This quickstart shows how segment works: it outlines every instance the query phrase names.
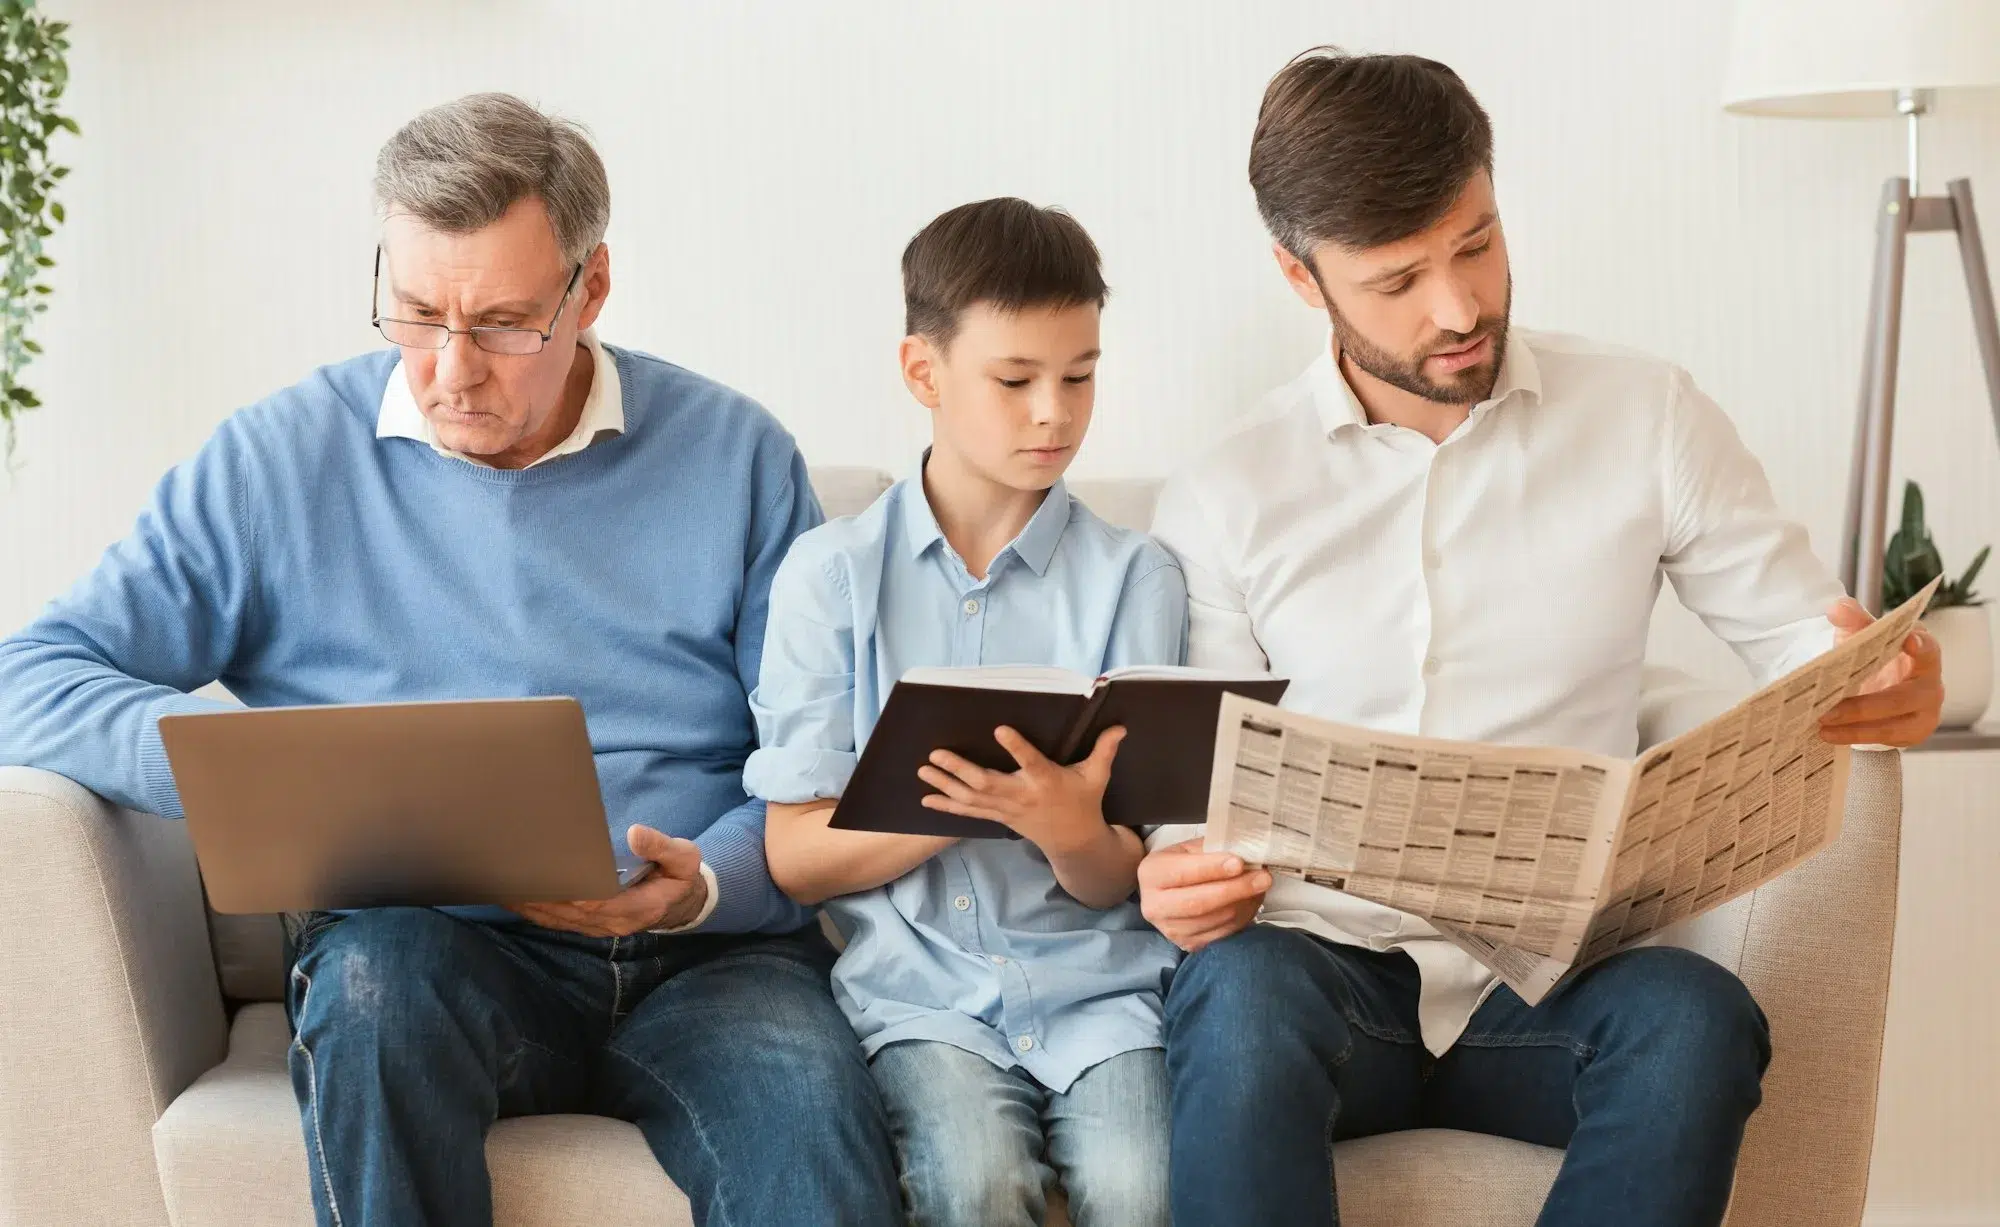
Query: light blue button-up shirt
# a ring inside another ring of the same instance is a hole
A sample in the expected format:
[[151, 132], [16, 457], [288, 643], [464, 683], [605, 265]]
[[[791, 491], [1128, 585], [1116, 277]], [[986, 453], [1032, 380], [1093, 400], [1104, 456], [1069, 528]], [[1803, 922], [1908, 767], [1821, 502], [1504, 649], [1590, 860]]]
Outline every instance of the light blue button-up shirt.
[[[745, 787], [766, 801], [796, 803], [841, 795], [892, 686], [904, 671], [921, 666], [1052, 665], [1093, 676], [1120, 666], [1181, 663], [1185, 648], [1186, 589], [1179, 567], [1151, 538], [1104, 523], [1058, 482], [1018, 537], [975, 580], [944, 538], [925, 497], [919, 469], [858, 516], [828, 523], [798, 538], [775, 578], [759, 683], [751, 698], [762, 745], [745, 765]], [[1005, 1068], [1018, 1065], [1050, 1089], [1063, 1092], [1087, 1068], [1125, 1051], [1159, 1046], [1163, 994], [1178, 952], [1142, 919], [1135, 900], [1099, 911], [1074, 900], [1058, 883], [1043, 853], [1026, 840], [962, 840], [886, 887], [829, 901], [827, 909], [848, 943], [832, 974], [835, 995], [870, 1055], [896, 1040], [946, 1041]]]

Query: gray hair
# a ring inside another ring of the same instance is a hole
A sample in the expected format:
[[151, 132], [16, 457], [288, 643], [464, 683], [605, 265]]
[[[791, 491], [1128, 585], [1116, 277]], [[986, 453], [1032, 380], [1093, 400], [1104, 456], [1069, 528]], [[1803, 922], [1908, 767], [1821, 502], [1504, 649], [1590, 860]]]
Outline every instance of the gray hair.
[[566, 263], [581, 263], [600, 245], [609, 220], [610, 197], [606, 171], [584, 128], [573, 122], [548, 115], [518, 97], [502, 93], [473, 94], [426, 110], [399, 130], [379, 151], [373, 183], [377, 205], [385, 213], [402, 210], [433, 229], [454, 234], [470, 233], [490, 225], [518, 201], [534, 196], [544, 203]]

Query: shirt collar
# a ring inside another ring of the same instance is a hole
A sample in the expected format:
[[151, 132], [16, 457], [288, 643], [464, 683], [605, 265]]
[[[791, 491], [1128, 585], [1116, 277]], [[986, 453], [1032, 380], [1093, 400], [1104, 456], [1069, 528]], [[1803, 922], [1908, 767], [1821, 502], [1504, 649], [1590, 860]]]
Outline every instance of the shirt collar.
[[[1307, 389], [1327, 434], [1332, 435], [1347, 427], [1367, 428], [1372, 425], [1338, 365], [1338, 340], [1329, 332], [1327, 344], [1306, 375]], [[1497, 381], [1490, 397], [1472, 408], [1474, 416], [1519, 394], [1540, 401], [1542, 393], [1539, 368], [1532, 350], [1519, 329], [1510, 328]]]
[[[578, 452], [605, 437], [624, 433], [625, 425], [621, 382], [614, 358], [591, 329], [581, 332], [579, 341], [593, 357], [593, 379], [576, 427], [565, 439], [529, 465], [533, 467], [562, 455]], [[429, 421], [422, 414], [415, 401], [399, 358], [388, 378], [378, 411], [377, 438], [407, 438], [421, 441], [440, 453], [486, 468], [485, 462], [441, 446]]]
[[[999, 552], [1001, 557], [1010, 551], [1039, 576], [1045, 573], [1070, 519], [1070, 499], [1065, 482], [1058, 478], [1017, 537]], [[949, 549], [924, 490], [923, 473], [931, 451], [927, 448], [914, 471], [904, 482], [900, 499], [906, 545], [911, 558], [920, 558], [934, 546], [941, 545]]]

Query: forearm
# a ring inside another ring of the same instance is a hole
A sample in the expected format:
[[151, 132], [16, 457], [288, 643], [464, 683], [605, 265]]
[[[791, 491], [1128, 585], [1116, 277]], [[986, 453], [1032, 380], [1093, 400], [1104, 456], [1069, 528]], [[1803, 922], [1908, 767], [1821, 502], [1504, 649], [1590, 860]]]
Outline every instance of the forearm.
[[808, 924], [812, 915], [782, 892], [766, 864], [764, 852], [766, 808], [761, 800], [751, 800], [722, 816], [693, 840], [716, 879], [716, 905], [704, 922], [692, 931], [725, 933], [788, 932]]
[[777, 887], [797, 903], [813, 905], [838, 896], [870, 890], [896, 880], [958, 841], [950, 838], [833, 829], [829, 825], [836, 802], [823, 800], [801, 804], [770, 804], [767, 820], [766, 858]]
[[1077, 848], [1055, 851], [1044, 849], [1059, 884], [1074, 898], [1088, 907], [1103, 909], [1113, 907], [1131, 897], [1137, 888], [1137, 868], [1146, 851], [1137, 833], [1126, 827], [1100, 823], [1100, 829]]
[[183, 814], [157, 730], [160, 715], [226, 709], [229, 705], [132, 678], [85, 647], [80, 635], [68, 643], [62, 625], [47, 620], [0, 644], [0, 765], [32, 766], [60, 774], [123, 806], [178, 819]]

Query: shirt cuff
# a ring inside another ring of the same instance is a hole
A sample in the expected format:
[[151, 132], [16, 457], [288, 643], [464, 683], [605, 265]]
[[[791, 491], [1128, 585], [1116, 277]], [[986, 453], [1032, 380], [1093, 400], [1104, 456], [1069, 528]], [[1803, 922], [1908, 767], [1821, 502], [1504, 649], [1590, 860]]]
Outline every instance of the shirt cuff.
[[854, 751], [837, 751], [804, 746], [766, 746], [754, 751], [746, 761], [743, 778], [745, 793], [768, 802], [802, 804], [817, 800], [838, 798], [844, 793], [859, 759]]
[[1205, 824], [1173, 824], [1155, 827], [1145, 834], [1145, 843], [1148, 851], [1154, 851], [1193, 839], [1201, 838], [1205, 831]]
[[159, 719], [163, 716], [242, 710], [240, 705], [188, 694], [177, 694], [158, 701], [148, 714], [141, 729], [137, 751], [141, 795], [147, 802], [151, 812], [163, 818], [183, 819], [185, 815], [176, 783], [159, 731]]
[[677, 935], [691, 931], [706, 922], [713, 914], [719, 901], [720, 891], [715, 873], [705, 859], [698, 868], [706, 887], [706, 901], [698, 916], [678, 926], [655, 928], [649, 932], [662, 935]]

